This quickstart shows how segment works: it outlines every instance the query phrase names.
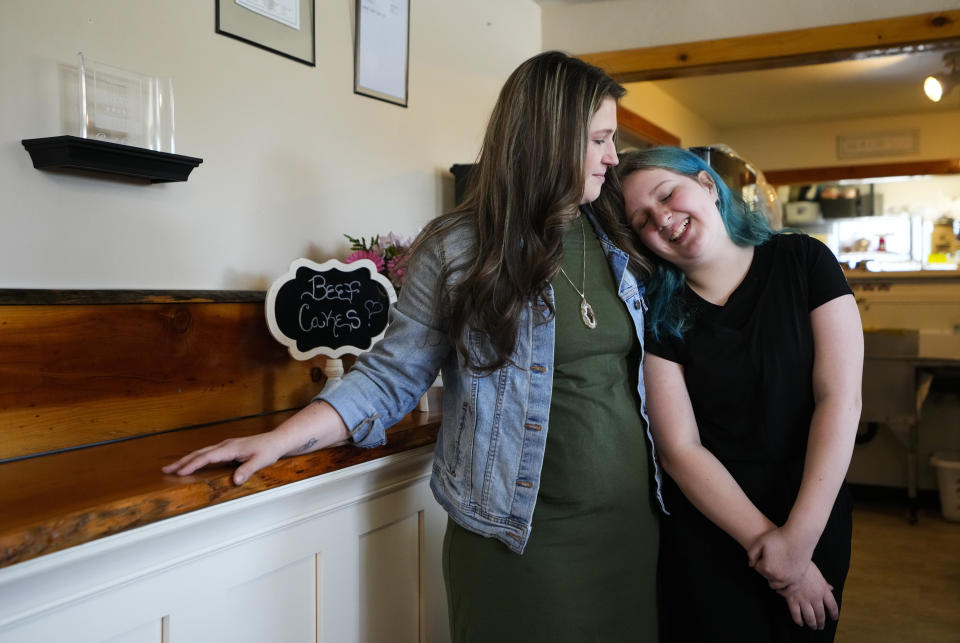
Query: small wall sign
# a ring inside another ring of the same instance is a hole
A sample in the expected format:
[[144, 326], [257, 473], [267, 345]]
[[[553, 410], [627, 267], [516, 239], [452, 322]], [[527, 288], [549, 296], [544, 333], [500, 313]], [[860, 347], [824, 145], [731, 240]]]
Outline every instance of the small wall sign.
[[374, 263], [366, 259], [345, 263], [332, 259], [321, 264], [302, 258], [291, 263], [289, 271], [274, 282], [267, 293], [265, 309], [268, 326], [275, 339], [286, 346], [295, 359], [306, 360], [320, 354], [330, 358], [338, 358], [345, 354], [358, 354], [368, 349], [383, 336], [386, 328], [389, 306], [396, 301], [396, 293], [390, 281], [378, 272]]
[[919, 130], [910, 129], [884, 132], [844, 135], [837, 135], [837, 159], [845, 159], [902, 155], [916, 153], [919, 149]]

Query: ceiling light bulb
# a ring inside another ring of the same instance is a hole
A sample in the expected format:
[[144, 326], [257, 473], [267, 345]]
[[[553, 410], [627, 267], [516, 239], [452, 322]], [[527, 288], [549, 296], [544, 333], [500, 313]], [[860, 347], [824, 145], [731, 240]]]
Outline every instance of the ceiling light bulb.
[[943, 85], [937, 77], [933, 76], [929, 76], [924, 80], [923, 88], [926, 95], [931, 101], [939, 102], [943, 96]]

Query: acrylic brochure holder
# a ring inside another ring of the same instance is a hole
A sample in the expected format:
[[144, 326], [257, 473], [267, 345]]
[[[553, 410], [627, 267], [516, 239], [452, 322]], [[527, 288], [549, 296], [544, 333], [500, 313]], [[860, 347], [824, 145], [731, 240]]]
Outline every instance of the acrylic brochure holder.
[[79, 52], [79, 112], [81, 137], [169, 153], [175, 153], [174, 107], [172, 79], [146, 75], [112, 66], [92, 59]]

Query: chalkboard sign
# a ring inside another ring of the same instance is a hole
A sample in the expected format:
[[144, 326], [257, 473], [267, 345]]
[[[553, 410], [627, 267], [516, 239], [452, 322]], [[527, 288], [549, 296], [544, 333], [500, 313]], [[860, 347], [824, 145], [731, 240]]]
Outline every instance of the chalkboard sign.
[[358, 354], [368, 349], [383, 336], [387, 325], [387, 315], [390, 304], [396, 301], [396, 294], [390, 281], [378, 272], [374, 263], [366, 259], [348, 263], [332, 260], [319, 264], [306, 259], [298, 259], [291, 263], [289, 271], [274, 282], [268, 291], [266, 299], [266, 315], [269, 328], [275, 339], [286, 346], [295, 359], [305, 360], [321, 354], [331, 358], [338, 358], [345, 354]]

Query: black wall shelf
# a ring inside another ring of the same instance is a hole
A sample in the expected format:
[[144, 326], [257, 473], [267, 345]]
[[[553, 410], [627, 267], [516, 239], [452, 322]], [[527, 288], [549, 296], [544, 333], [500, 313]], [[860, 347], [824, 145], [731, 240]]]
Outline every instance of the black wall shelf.
[[21, 141], [31, 157], [34, 167], [38, 169], [65, 169], [88, 170], [143, 179], [152, 183], [186, 181], [191, 171], [201, 163], [203, 159], [80, 137], [65, 135], [53, 137], [26, 139]]

